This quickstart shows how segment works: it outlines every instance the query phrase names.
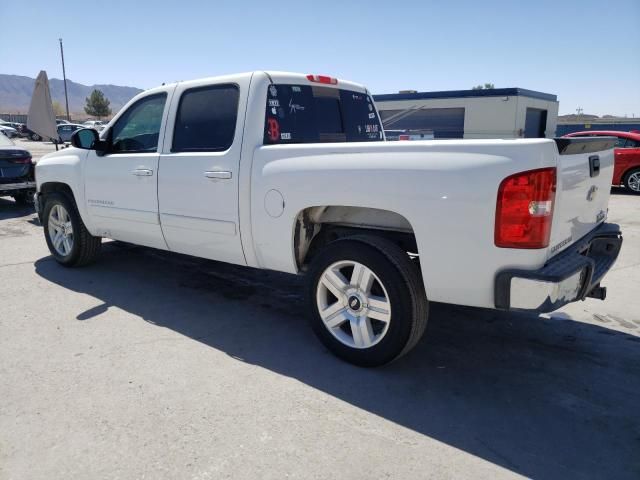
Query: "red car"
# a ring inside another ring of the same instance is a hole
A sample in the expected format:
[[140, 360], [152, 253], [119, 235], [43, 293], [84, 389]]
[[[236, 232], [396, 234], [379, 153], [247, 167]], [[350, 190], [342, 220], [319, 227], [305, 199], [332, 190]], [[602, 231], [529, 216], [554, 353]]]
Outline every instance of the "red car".
[[583, 131], [565, 135], [565, 137], [606, 136], [612, 136], [618, 139], [615, 149], [615, 161], [612, 185], [624, 185], [627, 189], [636, 194], [640, 194], [640, 133], [633, 132], [613, 131]]

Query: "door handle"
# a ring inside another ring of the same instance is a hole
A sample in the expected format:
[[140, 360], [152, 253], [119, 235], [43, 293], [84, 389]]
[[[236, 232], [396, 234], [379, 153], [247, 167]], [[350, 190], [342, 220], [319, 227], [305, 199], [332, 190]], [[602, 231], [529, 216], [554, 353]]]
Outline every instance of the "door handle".
[[140, 176], [151, 176], [153, 175], [153, 171], [150, 169], [136, 169], [131, 172], [133, 175]]
[[596, 177], [599, 175], [600, 171], [600, 162], [599, 157], [598, 155], [594, 155], [589, 157], [590, 177]]
[[203, 175], [207, 178], [214, 179], [231, 179], [232, 177], [232, 172], [228, 171], [205, 171]]

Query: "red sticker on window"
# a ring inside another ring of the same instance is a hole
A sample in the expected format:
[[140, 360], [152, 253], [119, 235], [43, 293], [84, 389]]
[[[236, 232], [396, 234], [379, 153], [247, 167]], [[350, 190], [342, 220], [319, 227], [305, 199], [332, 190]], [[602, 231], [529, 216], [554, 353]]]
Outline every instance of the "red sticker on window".
[[267, 121], [268, 122], [267, 131], [269, 138], [272, 142], [277, 142], [280, 138], [280, 127], [278, 121], [274, 118], [268, 118]]

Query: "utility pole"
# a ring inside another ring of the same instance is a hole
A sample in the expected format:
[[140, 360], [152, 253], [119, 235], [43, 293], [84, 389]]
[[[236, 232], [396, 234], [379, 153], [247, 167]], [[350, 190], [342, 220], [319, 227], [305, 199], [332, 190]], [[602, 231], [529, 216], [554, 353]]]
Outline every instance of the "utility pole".
[[64, 58], [62, 39], [63, 38], [59, 38], [61, 57], [63, 73], [64, 90], [65, 94], [65, 99], [66, 113], [67, 121], [70, 121], [69, 107], [68, 102], [68, 98], [67, 87], [65, 67]]

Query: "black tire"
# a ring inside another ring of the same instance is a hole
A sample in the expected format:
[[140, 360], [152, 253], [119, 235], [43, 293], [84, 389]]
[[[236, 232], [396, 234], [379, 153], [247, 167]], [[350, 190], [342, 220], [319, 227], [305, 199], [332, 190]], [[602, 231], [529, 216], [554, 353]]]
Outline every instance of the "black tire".
[[[101, 248], [101, 237], [95, 237], [90, 234], [86, 228], [77, 209], [75, 202], [65, 194], [61, 193], [50, 193], [44, 199], [44, 203], [42, 221], [45, 238], [49, 249], [52, 255], [61, 265], [69, 267], [83, 266], [93, 262], [99, 255]], [[54, 247], [50, 235], [49, 222], [49, 218], [52, 208], [58, 204], [62, 205], [68, 213], [73, 229], [73, 240], [70, 252], [64, 256], [58, 253]]]
[[34, 141], [39, 141], [41, 140], [41, 136], [35, 133], [32, 133], [30, 136], [31, 140]]
[[[428, 317], [428, 302], [419, 270], [408, 254], [395, 244], [385, 239], [371, 235], [358, 235], [337, 240], [323, 247], [313, 259], [308, 273], [307, 298], [312, 314], [310, 318], [312, 328], [321, 341], [329, 350], [342, 359], [359, 366], [374, 367], [386, 364], [405, 354], [415, 346], [424, 333]], [[384, 286], [391, 305], [391, 316], [386, 333], [379, 342], [368, 348], [357, 348], [349, 346], [337, 339], [325, 325], [321, 317], [316, 297], [319, 282], [325, 270], [335, 263], [343, 260], [357, 262], [365, 266], [373, 272]]]
[[34, 202], [33, 201], [33, 193], [29, 192], [24, 192], [13, 195], [14, 202], [15, 201], [18, 205], [25, 206], [33, 206]]
[[637, 195], [640, 195], [640, 187], [636, 187], [636, 189], [632, 188], [630, 184], [630, 180], [632, 175], [640, 175], [640, 168], [635, 168], [626, 173], [624, 177], [623, 182], [624, 186], [628, 191]]

